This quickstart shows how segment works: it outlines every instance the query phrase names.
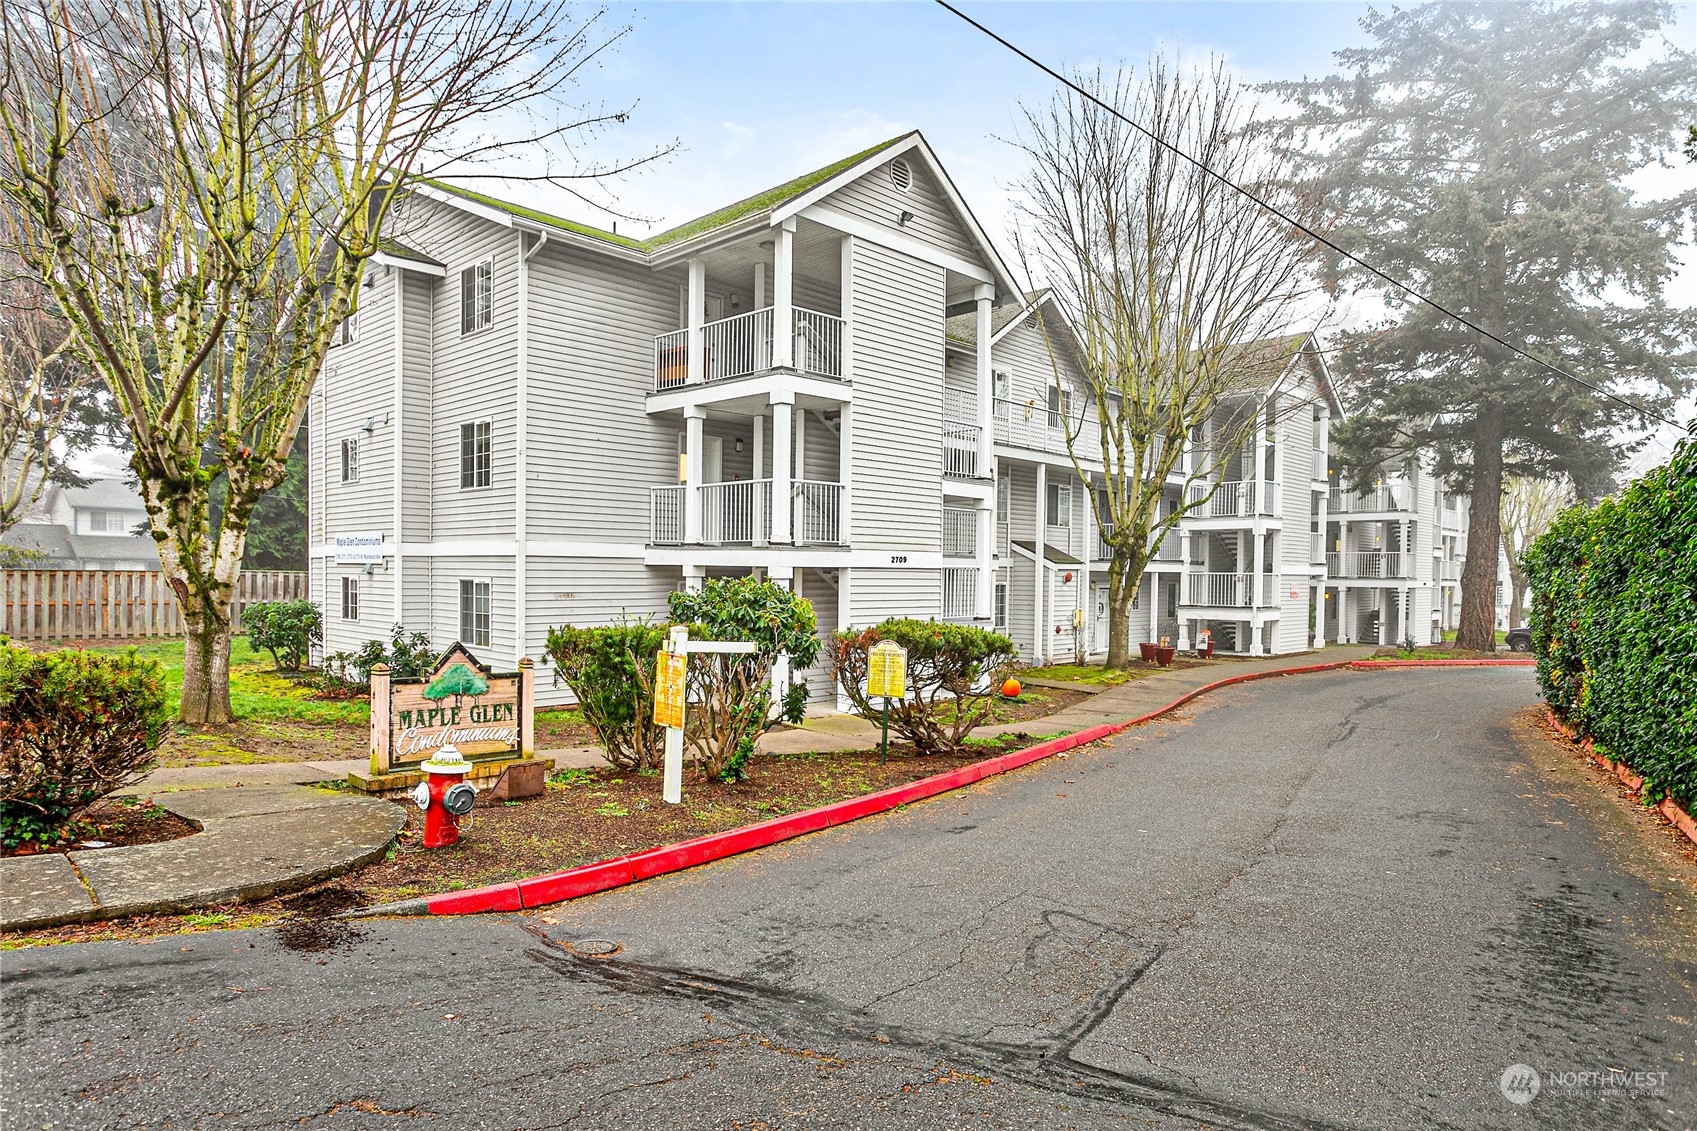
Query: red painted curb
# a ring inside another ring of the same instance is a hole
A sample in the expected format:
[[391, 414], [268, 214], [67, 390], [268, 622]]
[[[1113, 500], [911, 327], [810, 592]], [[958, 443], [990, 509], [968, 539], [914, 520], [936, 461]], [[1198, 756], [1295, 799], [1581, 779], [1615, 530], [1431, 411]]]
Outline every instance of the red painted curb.
[[1413, 667], [1473, 667], [1496, 666], [1531, 667], [1536, 665], [1535, 658], [1491, 658], [1469, 659], [1456, 658], [1436, 659], [1389, 659], [1375, 660], [1371, 659], [1352, 661], [1352, 666], [1362, 671], [1378, 668]]
[[[1635, 794], [1641, 791], [1645, 779], [1623, 762], [1616, 761], [1596, 752], [1591, 739], [1581, 737], [1554, 713], [1553, 709], [1545, 707], [1544, 715], [1559, 731], [1579, 748], [1586, 758], [1614, 774], [1628, 790]], [[1675, 828], [1693, 842], [1697, 844], [1697, 819], [1671, 799], [1664, 798], [1654, 806]]]
[[1285, 676], [1351, 668], [1353, 661], [1339, 661], [1231, 676], [1194, 689], [1159, 709], [1120, 724], [1103, 724], [903, 785], [721, 833], [518, 881], [425, 898], [430, 915], [447, 915], [530, 909], [619, 887], [643, 879], [682, 870], [842, 824], [951, 791], [1112, 735], [1159, 717], [1205, 693], [1225, 686]]

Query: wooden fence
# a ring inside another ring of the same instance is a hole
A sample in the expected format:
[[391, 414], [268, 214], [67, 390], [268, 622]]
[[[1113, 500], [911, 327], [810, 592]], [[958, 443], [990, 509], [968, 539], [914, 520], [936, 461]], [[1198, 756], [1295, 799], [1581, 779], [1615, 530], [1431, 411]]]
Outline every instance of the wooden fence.
[[[19, 641], [116, 639], [179, 636], [184, 629], [178, 602], [161, 573], [154, 571], [120, 571], [0, 570], [0, 605], [5, 615], [0, 631]], [[247, 605], [263, 601], [302, 599], [307, 595], [307, 575], [302, 572], [244, 572], [237, 581], [236, 630], [240, 631], [240, 613]]]

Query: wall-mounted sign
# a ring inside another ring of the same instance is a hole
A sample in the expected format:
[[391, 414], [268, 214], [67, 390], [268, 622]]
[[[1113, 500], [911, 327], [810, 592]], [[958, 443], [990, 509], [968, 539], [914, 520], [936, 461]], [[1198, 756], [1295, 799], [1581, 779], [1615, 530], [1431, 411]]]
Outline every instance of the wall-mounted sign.
[[471, 761], [528, 757], [533, 749], [534, 679], [532, 662], [525, 658], [516, 672], [494, 673], [457, 642], [439, 659], [427, 677], [418, 679], [392, 679], [383, 664], [373, 669], [371, 683], [371, 770], [373, 774], [410, 770], [450, 743]]
[[381, 564], [385, 561], [384, 536], [380, 533], [331, 534], [331, 545], [334, 552], [336, 564]]

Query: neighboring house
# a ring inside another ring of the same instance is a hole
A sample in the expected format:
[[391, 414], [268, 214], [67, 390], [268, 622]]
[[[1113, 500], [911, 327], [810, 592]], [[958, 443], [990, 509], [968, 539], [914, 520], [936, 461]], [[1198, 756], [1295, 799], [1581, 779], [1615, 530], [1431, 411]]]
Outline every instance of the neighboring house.
[[83, 487], [47, 486], [25, 518], [0, 537], [0, 542], [17, 548], [37, 550], [44, 555], [40, 568], [98, 570], [158, 570], [159, 562], [154, 540], [144, 532], [148, 517], [138, 488], [119, 477], [88, 480]]

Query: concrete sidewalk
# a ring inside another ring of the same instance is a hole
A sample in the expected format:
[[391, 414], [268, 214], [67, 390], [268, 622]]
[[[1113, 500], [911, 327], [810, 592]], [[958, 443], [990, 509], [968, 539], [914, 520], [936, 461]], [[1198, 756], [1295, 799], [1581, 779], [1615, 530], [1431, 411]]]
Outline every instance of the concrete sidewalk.
[[404, 810], [393, 802], [289, 784], [275, 784], [156, 793], [154, 802], [202, 828], [197, 834], [164, 843], [0, 859], [0, 930], [19, 930], [147, 913], [175, 912], [218, 903], [257, 899], [317, 882], [382, 857], [405, 822]]

